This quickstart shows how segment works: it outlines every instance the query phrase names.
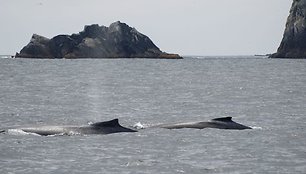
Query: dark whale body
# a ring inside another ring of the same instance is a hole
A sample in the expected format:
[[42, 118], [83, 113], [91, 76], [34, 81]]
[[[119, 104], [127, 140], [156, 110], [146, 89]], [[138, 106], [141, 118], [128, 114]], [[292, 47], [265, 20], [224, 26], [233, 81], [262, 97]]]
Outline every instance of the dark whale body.
[[199, 129], [208, 128], [227, 129], [239, 130], [248, 129], [252, 129], [252, 128], [232, 121], [232, 117], [223, 117], [221, 118], [216, 118], [206, 122], [192, 122], [186, 123], [168, 124], [164, 124], [156, 126], [157, 127], [169, 129], [174, 129], [191, 128]]
[[[102, 122], [100, 122], [88, 125], [82, 126], [45, 126], [27, 127], [13, 128], [16, 130], [21, 130], [24, 132], [28, 133], [32, 133], [44, 136], [53, 135], [76, 135], [81, 134], [79, 135], [96, 134], [109, 134], [123, 132], [138, 132], [135, 130], [124, 127], [120, 125], [118, 119], [113, 119], [113, 120]], [[9, 131], [11, 129], [6, 129], [8, 130], [1, 130], [0, 133], [3, 132]]]

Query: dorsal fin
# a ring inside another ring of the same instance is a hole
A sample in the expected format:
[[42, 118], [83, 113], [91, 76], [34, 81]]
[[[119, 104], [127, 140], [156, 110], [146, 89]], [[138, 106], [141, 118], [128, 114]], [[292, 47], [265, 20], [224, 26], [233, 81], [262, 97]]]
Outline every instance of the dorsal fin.
[[231, 122], [232, 121], [232, 117], [223, 117], [219, 118], [216, 118], [211, 120], [218, 121], [227, 122]]
[[92, 124], [92, 126], [99, 127], [115, 127], [120, 126], [119, 121], [118, 119], [114, 119], [112, 120], [103, 122], [99, 122]]

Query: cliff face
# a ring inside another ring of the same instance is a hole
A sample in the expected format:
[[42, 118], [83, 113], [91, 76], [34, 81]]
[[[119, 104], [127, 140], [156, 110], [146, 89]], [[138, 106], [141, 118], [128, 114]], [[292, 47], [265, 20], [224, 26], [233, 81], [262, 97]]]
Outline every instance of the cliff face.
[[290, 10], [290, 15], [289, 15], [287, 20], [286, 27], [281, 43], [277, 51], [278, 52], [274, 54], [270, 57], [277, 58], [306, 58], [306, 0], [294, 0], [292, 6]]
[[101, 26], [96, 24], [84, 27], [84, 31], [77, 34], [67, 35], [59, 35], [50, 39], [34, 34], [29, 44], [24, 47], [20, 52], [16, 54], [16, 57], [27, 58], [138, 58], [182, 58], [176, 54], [170, 54], [163, 52], [146, 36], [142, 34], [135, 29], [130, 27], [124, 23], [119, 22], [112, 23], [109, 27]]

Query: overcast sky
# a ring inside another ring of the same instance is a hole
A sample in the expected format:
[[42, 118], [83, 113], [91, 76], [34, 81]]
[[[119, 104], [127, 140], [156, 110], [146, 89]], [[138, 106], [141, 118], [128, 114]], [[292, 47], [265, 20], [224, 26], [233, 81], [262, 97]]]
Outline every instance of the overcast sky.
[[180, 55], [241, 55], [262, 54], [275, 52], [278, 47], [282, 37], [292, 0], [0, 0], [0, 54], [14, 54], [22, 49], [29, 41], [33, 33], [45, 36], [51, 38], [56, 35], [77, 33], [83, 30], [84, 25], [92, 24], [96, 24], [108, 26], [113, 22], [118, 21], [124, 22], [135, 28], [140, 32], [150, 37], [157, 46], [163, 51], [182, 54]]

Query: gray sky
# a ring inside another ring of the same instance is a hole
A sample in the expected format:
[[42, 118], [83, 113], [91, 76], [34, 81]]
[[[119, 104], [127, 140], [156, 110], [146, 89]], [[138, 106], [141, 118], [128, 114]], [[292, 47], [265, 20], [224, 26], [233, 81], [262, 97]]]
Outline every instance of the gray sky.
[[68, 34], [77, 33], [83, 30], [84, 25], [95, 24], [109, 26], [110, 23], [120, 20], [135, 28], [142, 33], [150, 37], [157, 46], [163, 51], [177, 53], [184, 55], [243, 55], [273, 53], [278, 47], [282, 37], [292, 0], [149, 0], [33, 0], [0, 0], [0, 54], [13, 54], [20, 51], [22, 47], [28, 43], [33, 33], [39, 34], [50, 38], [59, 34]]

